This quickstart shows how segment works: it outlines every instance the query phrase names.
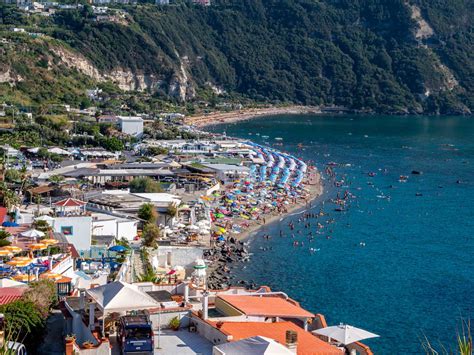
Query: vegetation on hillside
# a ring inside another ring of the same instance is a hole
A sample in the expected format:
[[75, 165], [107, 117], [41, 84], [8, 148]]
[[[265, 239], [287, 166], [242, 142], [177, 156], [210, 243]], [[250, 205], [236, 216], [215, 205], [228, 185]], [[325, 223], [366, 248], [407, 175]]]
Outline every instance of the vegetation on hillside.
[[[135, 73], [156, 78], [151, 88], [154, 97], [166, 100], [175, 100], [176, 82], [188, 89], [194, 86], [198, 101], [204, 97], [211, 100], [216, 89], [222, 89], [230, 96], [236, 94], [258, 101], [277, 103], [298, 103], [312, 105], [336, 105], [358, 110], [373, 110], [392, 113], [418, 112], [441, 113], [463, 113], [473, 109], [474, 69], [473, 6], [466, 0], [441, 1], [419, 0], [396, 0], [383, 2], [376, 0], [284, 0], [280, 1], [246, 0], [239, 1], [216, 0], [211, 7], [192, 6], [185, 4], [158, 7], [147, 4], [123, 7], [128, 14], [125, 23], [96, 22], [90, 6], [77, 10], [59, 11], [55, 17], [44, 21], [48, 33], [57, 42], [82, 54], [102, 72], [123, 68]], [[409, 4], [418, 6], [424, 19], [432, 26], [434, 33], [430, 38], [416, 39], [414, 35], [418, 25], [413, 19]], [[67, 76], [66, 87], [79, 89], [87, 85], [87, 80], [75, 87], [71, 80], [78, 81], [82, 74], [59, 71], [59, 75]], [[9, 22], [31, 21], [10, 14], [7, 18]], [[41, 73], [41, 63], [28, 63]], [[52, 96], [64, 101], [69, 89], [62, 96], [56, 94]]]

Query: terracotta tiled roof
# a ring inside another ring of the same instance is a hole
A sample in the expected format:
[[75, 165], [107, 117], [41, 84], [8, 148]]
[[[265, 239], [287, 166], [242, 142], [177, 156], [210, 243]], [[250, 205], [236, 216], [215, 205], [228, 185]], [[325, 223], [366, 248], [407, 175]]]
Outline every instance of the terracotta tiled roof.
[[296, 301], [286, 300], [280, 297], [266, 296], [252, 296], [220, 295], [217, 296], [235, 308], [247, 315], [256, 315], [278, 317], [314, 317], [314, 315], [300, 307]]
[[0, 288], [0, 305], [3, 305], [8, 304], [22, 297], [23, 293], [25, 292], [27, 288], [25, 287], [3, 287], [5, 288]]
[[229, 335], [232, 335], [234, 341], [256, 336], [261, 336], [273, 339], [281, 344], [285, 345], [286, 331], [289, 330], [297, 331], [297, 346], [296, 350], [298, 355], [342, 355], [342, 351], [335, 347], [321, 340], [310, 333], [305, 331], [291, 322], [278, 322], [274, 323], [252, 322], [224, 322], [220, 329], [223, 332]]

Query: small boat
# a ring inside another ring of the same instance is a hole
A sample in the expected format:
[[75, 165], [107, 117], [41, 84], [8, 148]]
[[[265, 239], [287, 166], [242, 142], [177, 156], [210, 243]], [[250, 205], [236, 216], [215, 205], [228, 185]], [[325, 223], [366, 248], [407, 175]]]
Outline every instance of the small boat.
[[376, 175], [376, 173], [374, 172], [369, 172], [368, 175], [370, 177], [375, 177]]
[[284, 139], [280, 137], [275, 137], [275, 140], [280, 141], [282, 141]]

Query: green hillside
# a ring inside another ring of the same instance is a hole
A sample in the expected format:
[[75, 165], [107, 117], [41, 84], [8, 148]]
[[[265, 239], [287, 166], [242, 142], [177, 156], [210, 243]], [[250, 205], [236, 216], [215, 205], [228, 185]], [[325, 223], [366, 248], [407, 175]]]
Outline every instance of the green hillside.
[[[258, 101], [287, 102], [315, 105], [337, 105], [359, 110], [370, 110], [392, 113], [418, 112], [433, 113], [465, 113], [474, 109], [474, 34], [472, 22], [474, 6], [471, 1], [412, 0], [408, 2], [401, 0], [382, 1], [378, 0], [216, 0], [211, 8], [183, 4], [159, 7], [149, 4], [122, 7], [127, 14], [118, 22], [98, 21], [90, 8], [59, 11], [55, 16], [39, 19], [22, 16], [10, 8], [2, 7], [3, 30], [12, 25], [35, 26], [36, 31], [43, 32], [69, 51], [85, 57], [103, 77], [84, 79], [88, 74], [53, 59], [50, 41], [26, 40], [15, 49], [31, 45], [39, 59], [14, 59], [18, 52], [9, 52], [10, 64], [0, 64], [4, 71], [7, 65], [14, 74], [22, 70], [44, 73], [31, 79], [32, 82], [10, 87], [6, 97], [39, 103], [43, 100], [37, 86], [47, 80], [48, 99], [66, 102], [91, 82], [109, 80], [126, 89], [151, 91], [158, 97], [166, 99], [199, 100], [204, 93], [225, 91], [228, 95], [235, 93]], [[54, 93], [54, 84], [66, 86], [65, 92]], [[16, 42], [23, 40], [16, 35]]]

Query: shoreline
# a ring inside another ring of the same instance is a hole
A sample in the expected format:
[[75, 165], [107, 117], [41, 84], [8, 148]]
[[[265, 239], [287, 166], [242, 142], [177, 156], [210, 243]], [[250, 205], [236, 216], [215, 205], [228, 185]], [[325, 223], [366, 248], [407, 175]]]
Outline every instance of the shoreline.
[[273, 212], [266, 216], [265, 224], [258, 221], [250, 221], [252, 223], [246, 231], [236, 236], [237, 241], [246, 241], [261, 229], [278, 221], [288, 217], [302, 209], [311, 207], [308, 205], [323, 195], [324, 189], [319, 171], [312, 171], [313, 181], [309, 182], [303, 182], [304, 186], [307, 191], [307, 195], [303, 198], [287, 206], [287, 210], [282, 213], [277, 213]]
[[250, 108], [225, 112], [221, 111], [213, 112], [212, 113], [186, 117], [184, 120], [185, 124], [201, 128], [208, 126], [226, 123], [233, 123], [243, 121], [262, 116], [272, 116], [286, 114], [322, 114], [321, 108], [314, 106], [304, 106], [292, 105], [294, 106], [280, 107]]

